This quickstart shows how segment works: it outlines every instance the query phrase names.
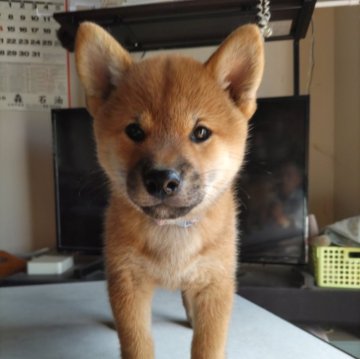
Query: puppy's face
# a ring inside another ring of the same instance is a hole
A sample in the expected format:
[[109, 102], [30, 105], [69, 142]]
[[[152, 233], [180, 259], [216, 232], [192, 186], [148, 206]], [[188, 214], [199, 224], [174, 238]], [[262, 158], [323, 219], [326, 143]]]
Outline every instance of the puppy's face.
[[[205, 65], [188, 58], [177, 56], [163, 56], [151, 58], [134, 64], [126, 51], [102, 29], [92, 24], [86, 23], [80, 26], [76, 43], [76, 55], [78, 70], [87, 95], [88, 107], [94, 118], [94, 125], [99, 160], [111, 181], [114, 192], [126, 198], [141, 211], [157, 220], [172, 219], [199, 212], [214, 202], [218, 196], [230, 186], [243, 160], [248, 121], [255, 109], [255, 93], [259, 83], [263, 68], [262, 41], [257, 31], [252, 25], [238, 34], [234, 32]], [[253, 47], [251, 56], [238, 43], [250, 46], [247, 42], [255, 40], [257, 45]], [[242, 60], [238, 60], [239, 52], [243, 52]]]
[[200, 204], [207, 204], [214, 200], [219, 193], [227, 187], [239, 168], [243, 155], [247, 129], [247, 120], [233, 104], [224, 91], [217, 85], [204, 66], [192, 60], [179, 57], [157, 57], [131, 66], [105, 107], [95, 119], [95, 130], [98, 146], [99, 159], [112, 181], [114, 190], [123, 194], [134, 204], [146, 213], [157, 219], [168, 219], [186, 215], [191, 210]]

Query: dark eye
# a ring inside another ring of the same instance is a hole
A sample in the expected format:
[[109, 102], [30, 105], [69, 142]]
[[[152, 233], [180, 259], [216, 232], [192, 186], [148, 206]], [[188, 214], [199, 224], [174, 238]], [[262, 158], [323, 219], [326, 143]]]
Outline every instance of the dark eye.
[[197, 126], [192, 132], [190, 137], [193, 142], [198, 143], [206, 141], [211, 135], [213, 133], [209, 129], [203, 126]]
[[129, 138], [135, 142], [142, 142], [145, 138], [145, 133], [138, 123], [133, 123], [131, 124], [130, 124], [125, 128], [125, 132]]

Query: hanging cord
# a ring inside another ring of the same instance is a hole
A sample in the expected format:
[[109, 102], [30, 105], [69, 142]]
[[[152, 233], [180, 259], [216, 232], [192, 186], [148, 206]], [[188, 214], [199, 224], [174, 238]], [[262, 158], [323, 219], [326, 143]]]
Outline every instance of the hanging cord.
[[270, 7], [270, 0], [259, 0], [259, 4], [256, 6], [258, 10], [257, 16], [258, 18], [258, 25], [263, 36], [266, 38], [270, 37], [272, 35], [273, 31], [270, 25], [269, 24], [271, 16]]
[[311, 20], [311, 48], [309, 58], [309, 65], [308, 78], [307, 89], [307, 93], [310, 94], [311, 87], [312, 83], [315, 65], [315, 28], [313, 20]]

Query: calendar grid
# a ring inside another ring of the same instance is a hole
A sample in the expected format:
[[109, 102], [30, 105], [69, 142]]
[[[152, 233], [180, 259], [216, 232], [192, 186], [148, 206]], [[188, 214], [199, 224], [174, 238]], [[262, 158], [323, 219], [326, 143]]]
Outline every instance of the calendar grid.
[[54, 12], [65, 11], [66, 7], [64, 1], [54, 1], [0, 0], [0, 74], [2, 79], [0, 86], [0, 109], [27, 110], [49, 109], [55, 107], [64, 107], [68, 105], [68, 84], [67, 55], [56, 37], [58, 26], [52, 16]]

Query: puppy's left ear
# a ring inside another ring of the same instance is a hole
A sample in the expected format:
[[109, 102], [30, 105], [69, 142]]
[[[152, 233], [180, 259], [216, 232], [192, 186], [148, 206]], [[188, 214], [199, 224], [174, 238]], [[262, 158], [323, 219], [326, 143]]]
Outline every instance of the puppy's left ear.
[[262, 78], [264, 66], [264, 42], [261, 33], [256, 25], [246, 25], [240, 27], [228, 36], [213, 55], [209, 59], [204, 65], [211, 73], [220, 86], [228, 93], [230, 97], [243, 113], [249, 120], [256, 110], [256, 94]]

